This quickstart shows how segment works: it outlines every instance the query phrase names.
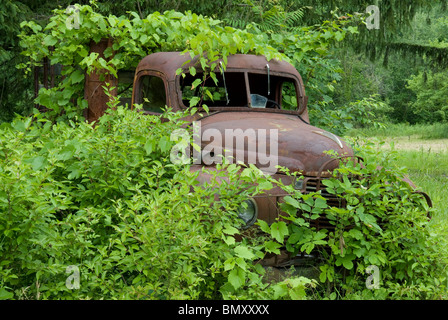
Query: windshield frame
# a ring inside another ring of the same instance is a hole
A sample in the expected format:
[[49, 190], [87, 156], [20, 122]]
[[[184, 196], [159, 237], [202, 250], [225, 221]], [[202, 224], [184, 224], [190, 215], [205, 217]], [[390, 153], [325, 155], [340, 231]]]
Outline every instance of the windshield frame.
[[[247, 106], [242, 107], [222, 106], [210, 106], [207, 108], [211, 111], [251, 111], [275, 113], [283, 113], [288, 114], [301, 115], [306, 111], [305, 94], [301, 85], [300, 79], [294, 74], [283, 72], [277, 72], [271, 69], [270, 72], [270, 76], [281, 77], [290, 81], [294, 84], [297, 103], [297, 109], [295, 110], [264, 108], [254, 108], [250, 107], [250, 89], [249, 74], [256, 74], [267, 75], [266, 70], [254, 69], [227, 68], [224, 74], [229, 73], [244, 73], [245, 89], [240, 91], [244, 91], [246, 96]], [[177, 91], [176, 93], [179, 107], [183, 109], [189, 108], [183, 102], [181, 83], [181, 79], [182, 75], [177, 75], [175, 79]], [[281, 92], [276, 92], [275, 94], [276, 101], [280, 101], [281, 105]], [[189, 74], [189, 70], [184, 70], [185, 75]], [[202, 71], [197, 70], [197, 74], [203, 74]], [[218, 74], [221, 72], [217, 69], [214, 73]], [[198, 106], [199, 110], [203, 110], [202, 106]], [[281, 90], [281, 88], [275, 88], [276, 91]]]

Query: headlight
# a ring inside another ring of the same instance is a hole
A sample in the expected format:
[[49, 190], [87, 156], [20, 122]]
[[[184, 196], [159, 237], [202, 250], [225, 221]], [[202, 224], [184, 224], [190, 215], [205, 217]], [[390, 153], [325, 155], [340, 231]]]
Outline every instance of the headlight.
[[239, 218], [240, 218], [244, 221], [246, 225], [245, 228], [247, 228], [254, 224], [257, 218], [258, 212], [257, 206], [255, 201], [253, 199], [249, 199], [244, 201], [237, 210]]
[[304, 181], [303, 178], [299, 177], [296, 177], [294, 183], [294, 189], [298, 190], [302, 190]]

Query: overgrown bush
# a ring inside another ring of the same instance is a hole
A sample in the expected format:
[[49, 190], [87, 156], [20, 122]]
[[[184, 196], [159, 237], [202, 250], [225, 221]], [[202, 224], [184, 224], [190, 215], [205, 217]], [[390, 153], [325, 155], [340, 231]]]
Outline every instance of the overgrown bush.
[[[313, 125], [324, 128], [336, 134], [343, 135], [353, 128], [363, 128], [367, 127], [378, 128], [385, 127], [387, 122], [387, 113], [393, 109], [388, 104], [378, 99], [376, 95], [372, 95], [372, 96], [357, 100], [338, 107], [332, 107], [329, 103], [322, 101], [316, 105], [310, 111], [310, 118], [314, 120]], [[326, 117], [318, 116], [322, 113], [326, 113]]]
[[[324, 181], [326, 197], [320, 192], [316, 193], [303, 194], [289, 186], [283, 186], [291, 192], [282, 205], [284, 217], [275, 224], [269, 226], [262, 221], [258, 222], [264, 232], [272, 237], [279, 247], [284, 239], [287, 249], [294, 254], [301, 253], [317, 255], [321, 260], [314, 266], [319, 269], [320, 290], [315, 291], [319, 298], [368, 299], [447, 299], [447, 273], [446, 268], [448, 260], [446, 236], [440, 234], [430, 220], [431, 209], [422, 194], [413, 189], [406, 180], [405, 169], [395, 169], [394, 164], [394, 154], [382, 151], [378, 152], [371, 143], [357, 149], [357, 154], [365, 160], [360, 163], [349, 161], [341, 162], [340, 168], [334, 171], [333, 177]], [[333, 227], [319, 230], [309, 225], [318, 219], [327, 219]], [[336, 206], [332, 203], [327, 202], [328, 196], [338, 199], [342, 205]], [[372, 268], [377, 270], [377, 278], [373, 282]]]
[[408, 80], [407, 87], [409, 89], [416, 95], [416, 100], [410, 105], [413, 111], [417, 116], [419, 122], [428, 123], [434, 123], [439, 122], [446, 123], [448, 119], [448, 108], [446, 99], [447, 85], [447, 75], [443, 72], [429, 72], [425, 71], [413, 76]]
[[188, 165], [176, 165], [170, 162], [171, 133], [183, 123], [180, 119], [187, 114], [166, 112], [163, 116], [171, 120], [163, 123], [160, 117], [143, 115], [116, 106], [94, 125], [82, 122], [52, 123], [38, 114], [33, 118], [19, 118], [10, 124], [2, 124], [0, 131], [0, 234], [0, 298], [13, 299], [165, 299], [272, 298], [305, 297], [304, 289], [313, 282], [304, 278], [289, 279], [287, 283], [269, 284], [261, 282], [265, 270], [255, 262], [263, 256], [262, 245], [255, 238], [236, 242], [234, 236], [240, 233], [241, 220], [237, 217], [236, 209], [242, 201], [271, 185], [256, 167], [242, 169], [234, 165], [224, 165], [210, 172], [212, 180], [200, 185], [196, 180], [198, 173], [191, 173]]
[[[400, 298], [429, 299], [446, 297], [446, 240], [433, 231], [424, 199], [402, 180], [403, 171], [393, 169], [391, 154], [364, 147], [357, 152], [364, 158], [363, 166], [344, 161], [331, 179], [325, 180], [326, 192], [347, 205], [334, 208], [321, 193], [302, 194], [290, 185], [283, 185], [253, 167], [243, 168], [233, 164], [218, 166], [209, 172], [212, 179], [203, 185], [197, 182], [197, 174], [190, 171], [188, 166], [171, 163], [170, 152], [174, 143], [170, 134], [183, 124], [181, 118], [188, 114], [167, 112], [163, 115], [171, 121], [162, 122], [160, 117], [148, 116], [115, 106], [94, 125], [81, 122], [50, 122], [38, 114], [31, 118], [19, 118], [10, 124], [2, 124], [0, 128], [0, 276], [0, 298], [17, 299], [244, 299]], [[268, 190], [277, 184], [289, 193], [283, 200], [281, 217], [271, 225], [259, 220], [258, 225], [265, 234], [260, 237], [237, 239], [241, 234], [241, 221], [237, 215], [237, 206], [247, 198]], [[269, 253], [278, 253], [283, 246], [293, 254], [318, 254], [316, 279], [294, 276], [279, 282], [264, 281], [265, 271], [257, 261]], [[373, 265], [380, 271], [379, 289], [366, 289], [366, 269]], [[328, 218], [335, 228], [320, 231], [311, 226], [309, 222], [323, 217]]]

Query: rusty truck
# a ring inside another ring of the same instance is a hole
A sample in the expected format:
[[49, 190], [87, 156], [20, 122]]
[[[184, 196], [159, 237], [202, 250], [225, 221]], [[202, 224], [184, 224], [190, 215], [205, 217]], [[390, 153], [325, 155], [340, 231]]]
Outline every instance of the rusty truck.
[[[276, 167], [270, 166], [270, 175], [286, 184], [293, 184], [296, 189], [306, 192], [326, 191], [322, 182], [339, 165], [339, 161], [324, 151], [333, 150], [341, 157], [355, 157], [352, 148], [338, 136], [310, 124], [307, 107], [307, 98], [302, 78], [298, 71], [289, 62], [273, 60], [269, 61], [263, 56], [244, 54], [236, 54], [228, 57], [225, 72], [218, 60], [216, 64], [216, 80], [209, 78], [196, 88], [194, 86], [195, 79], [203, 79], [203, 75], [197, 58], [193, 60], [189, 54], [182, 54], [178, 52], [159, 52], [147, 56], [140, 61], [135, 72], [132, 97], [132, 105], [142, 105], [141, 111], [146, 114], [160, 115], [166, 105], [174, 111], [184, 110], [189, 107], [189, 102], [193, 94], [201, 95], [202, 103], [207, 105], [207, 113], [197, 113], [188, 120], [200, 124], [202, 158], [190, 167], [192, 171], [200, 171], [204, 165], [213, 170], [214, 162], [209, 160], [217, 157], [216, 152], [230, 147], [230, 156], [235, 157], [239, 151], [243, 156], [242, 163], [250, 163], [250, 152], [261, 153], [257, 147], [259, 135], [249, 134], [247, 130], [262, 131], [267, 141], [264, 147], [264, 154], [276, 143], [276, 165], [287, 168], [292, 172], [300, 172], [303, 178], [299, 179], [281, 173]], [[245, 228], [251, 228], [258, 218], [272, 224], [280, 215], [279, 204], [287, 193], [278, 187], [265, 194], [246, 200], [238, 212], [245, 224]], [[267, 264], [274, 266], [290, 264], [293, 259], [285, 250], [282, 254], [271, 257]], [[326, 219], [314, 220], [312, 226], [318, 228], [333, 228]], [[240, 144], [225, 140], [228, 129], [234, 133], [229, 139], [246, 139]], [[203, 138], [208, 129], [220, 135], [222, 139]], [[340, 200], [324, 192], [330, 205], [339, 205]], [[266, 164], [253, 157], [255, 165], [261, 169], [266, 168]], [[207, 176], [201, 172], [198, 179], [207, 180]], [[189, 70], [193, 66], [196, 72], [192, 75]], [[203, 94], [206, 87], [208, 95]]]
[[[341, 137], [310, 124], [307, 106], [307, 98], [302, 78], [294, 66], [285, 61], [268, 60], [263, 56], [247, 54], [236, 54], [228, 56], [225, 66], [219, 61], [215, 61], [215, 70], [202, 70], [199, 58], [178, 52], [156, 52], [143, 58], [127, 81], [132, 89], [131, 97], [127, 99], [132, 109], [134, 105], [141, 105], [140, 112], [151, 115], [161, 115], [166, 105], [175, 112], [189, 108], [192, 97], [201, 96], [199, 107], [206, 105], [203, 109], [187, 119], [191, 123], [199, 124], [201, 155], [191, 166], [191, 171], [200, 171], [204, 167], [213, 170], [219, 155], [229, 151], [230, 159], [242, 155], [240, 161], [246, 164], [252, 163], [286, 185], [292, 185], [303, 193], [320, 192], [330, 206], [344, 206], [340, 198], [326, 192], [324, 182], [340, 164], [338, 158], [356, 159], [354, 151]], [[287, 194], [283, 189], [276, 187], [267, 193], [245, 200], [238, 211], [239, 216], [244, 222], [246, 231], [256, 227], [255, 223], [259, 218], [270, 224], [276, 221], [281, 213], [279, 205]], [[100, 75], [93, 73], [86, 81], [85, 95], [89, 105], [85, 118], [94, 122], [104, 112], [108, 98], [102, 93]], [[280, 255], [267, 256], [263, 263], [268, 266], [278, 267], [300, 264], [309, 257], [291, 255], [283, 249]], [[310, 221], [310, 227], [330, 230], [335, 228], [325, 217]], [[277, 170], [278, 166], [286, 168], [291, 172], [300, 172], [300, 180]], [[110, 41], [102, 41], [92, 50], [101, 52], [110, 45]], [[204, 78], [204, 72], [214, 71], [215, 77]], [[201, 171], [198, 179], [204, 181], [210, 178]], [[265, 164], [267, 160], [275, 160], [275, 166]], [[430, 206], [432, 201], [426, 194], [422, 193]], [[268, 151], [275, 151], [272, 158], [268, 158]], [[200, 87], [196, 85], [198, 79], [202, 79]], [[330, 155], [327, 150], [333, 150], [334, 154]], [[227, 130], [233, 134], [226, 136]], [[260, 134], [265, 138], [260, 142]], [[233, 138], [241, 142], [233, 143]], [[214, 133], [213, 137], [205, 133]]]

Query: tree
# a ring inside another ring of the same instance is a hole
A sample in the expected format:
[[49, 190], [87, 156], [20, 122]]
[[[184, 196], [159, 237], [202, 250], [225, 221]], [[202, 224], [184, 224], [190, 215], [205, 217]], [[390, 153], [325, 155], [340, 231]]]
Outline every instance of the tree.
[[30, 12], [27, 6], [17, 1], [6, 0], [0, 3], [0, 122], [10, 120], [15, 112], [22, 113], [24, 109], [31, 110], [25, 105], [27, 104], [24, 100], [31, 103], [31, 83], [30, 79], [23, 78], [23, 76], [17, 72], [15, 66], [24, 59], [20, 55], [20, 49], [18, 45], [19, 40], [17, 35], [20, 31], [19, 24]]
[[435, 73], [424, 71], [412, 77], [408, 80], [408, 87], [416, 96], [416, 100], [410, 105], [414, 113], [418, 116], [418, 120], [429, 123], [440, 122], [448, 122], [448, 75], [444, 72], [439, 72]]

